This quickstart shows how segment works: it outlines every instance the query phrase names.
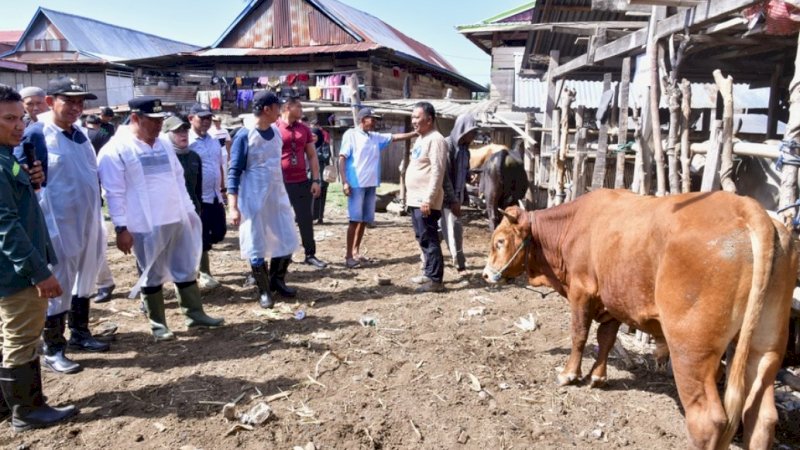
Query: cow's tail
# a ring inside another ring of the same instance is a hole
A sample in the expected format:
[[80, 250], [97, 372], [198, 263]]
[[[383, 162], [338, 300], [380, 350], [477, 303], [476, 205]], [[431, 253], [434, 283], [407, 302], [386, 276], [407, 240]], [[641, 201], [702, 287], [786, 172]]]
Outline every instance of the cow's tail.
[[717, 449], [728, 449], [742, 418], [743, 407], [747, 394], [745, 383], [748, 357], [753, 336], [758, 326], [764, 304], [766, 300], [766, 294], [773, 267], [775, 231], [771, 219], [751, 216], [748, 226], [750, 233], [753, 256], [753, 273], [750, 290], [734, 356], [729, 367], [726, 390], [724, 396], [724, 406], [727, 417], [727, 423]]

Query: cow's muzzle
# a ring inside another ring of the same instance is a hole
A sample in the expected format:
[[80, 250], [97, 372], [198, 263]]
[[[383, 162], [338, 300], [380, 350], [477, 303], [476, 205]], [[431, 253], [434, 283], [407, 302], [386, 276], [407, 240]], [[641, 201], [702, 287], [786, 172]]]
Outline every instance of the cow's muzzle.
[[493, 284], [499, 283], [503, 278], [502, 272], [497, 271], [488, 264], [487, 264], [483, 271], [483, 279], [487, 282]]

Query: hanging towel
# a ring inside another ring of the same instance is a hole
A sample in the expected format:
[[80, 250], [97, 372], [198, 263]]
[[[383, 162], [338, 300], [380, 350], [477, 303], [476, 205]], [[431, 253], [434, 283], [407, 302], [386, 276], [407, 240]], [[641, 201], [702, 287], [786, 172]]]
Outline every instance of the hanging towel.
[[320, 100], [322, 97], [322, 89], [318, 86], [309, 86], [308, 91], [309, 89], [309, 99], [312, 101]]

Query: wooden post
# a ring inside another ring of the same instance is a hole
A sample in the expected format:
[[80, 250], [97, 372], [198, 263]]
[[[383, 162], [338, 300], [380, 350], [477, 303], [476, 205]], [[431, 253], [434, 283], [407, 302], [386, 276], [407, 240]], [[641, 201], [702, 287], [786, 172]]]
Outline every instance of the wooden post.
[[556, 162], [557, 173], [556, 174], [556, 189], [554, 201], [554, 205], [558, 205], [563, 203], [566, 197], [565, 192], [566, 171], [565, 166], [568, 147], [569, 127], [569, 112], [576, 93], [574, 89], [565, 89], [562, 95], [560, 108], [561, 110], [561, 118], [560, 122], [561, 130], [558, 156]]
[[701, 192], [710, 192], [719, 188], [719, 173], [718, 169], [720, 165], [721, 139], [720, 141], [722, 124], [720, 120], [715, 120], [712, 125], [711, 130], [711, 138], [709, 146], [709, 150], [706, 155], [706, 160], [704, 168], [701, 188]]
[[[592, 180], [592, 190], [604, 188], [605, 177], [607, 168], [608, 136], [608, 121], [598, 124], [599, 131], [598, 138], [598, 147], [596, 152], [595, 163]], [[603, 92], [610, 90], [612, 77], [611, 73], [605, 73], [603, 81]]]
[[[631, 58], [627, 57], [623, 59], [621, 78], [619, 88], [619, 111], [617, 142], [618, 147], [627, 144], [628, 126], [628, 113], [629, 93], [631, 73]], [[615, 181], [614, 186], [617, 190], [625, 188], [624, 182], [625, 164], [625, 160], [626, 152], [619, 149], [616, 158]]]
[[660, 197], [666, 195], [666, 182], [664, 170], [664, 152], [661, 139], [661, 126], [659, 116], [659, 106], [660, 100], [659, 89], [660, 81], [659, 72], [658, 43], [656, 38], [649, 40], [647, 51], [650, 64], [650, 84], [649, 88], [650, 92], [649, 99], [650, 118], [652, 122], [652, 137], [655, 161], [656, 165], [656, 196]]
[[720, 181], [722, 189], [727, 192], [736, 193], [736, 188], [733, 178], [733, 112], [734, 108], [733, 101], [733, 79], [729, 74], [727, 78], [723, 77], [721, 71], [718, 69], [713, 72], [714, 79], [723, 100], [723, 104], [722, 133], [720, 138], [720, 142], [722, 147], [720, 167]]
[[[523, 140], [524, 148], [524, 165], [528, 183], [528, 187], [526, 197], [526, 209], [531, 210], [535, 209], [535, 204], [536, 192], [538, 188], [535, 183], [536, 159], [534, 154], [535, 148], [528, 140]], [[526, 114], [525, 133], [529, 136], [531, 136], [531, 130], [534, 119], [533, 114]]]
[[681, 192], [680, 174], [678, 168], [678, 159], [680, 156], [680, 149], [678, 146], [678, 140], [681, 118], [681, 92], [678, 83], [678, 77], [684, 53], [688, 43], [688, 39], [683, 39], [677, 47], [675, 45], [675, 36], [674, 34], [669, 38], [670, 50], [670, 68], [669, 75], [665, 80], [665, 94], [667, 95], [670, 114], [670, 125], [668, 135], [667, 156], [668, 162], [670, 194], [676, 194]]
[[681, 133], [681, 164], [682, 168], [681, 172], [681, 192], [686, 193], [691, 191], [690, 170], [690, 162], [692, 157], [690, 147], [689, 134], [691, 107], [691, 84], [687, 79], [683, 79], [680, 87], [682, 100]]
[[[406, 139], [404, 147], [404, 154], [402, 163], [400, 169], [400, 192], [401, 204], [404, 211], [407, 205], [407, 191], [405, 183], [405, 175], [410, 162], [410, 157], [411, 141]], [[405, 129], [407, 130], [411, 129], [411, 122], [410, 117], [405, 117]]]
[[585, 162], [587, 157], [586, 136], [586, 130], [583, 117], [585, 112], [585, 107], [581, 105], [576, 108], [575, 120], [576, 124], [575, 144], [576, 149], [573, 161], [573, 185], [570, 197], [570, 200], [574, 200], [578, 197], [584, 194], [586, 183]]
[[[783, 140], [788, 143], [800, 144], [800, 33], [798, 36], [798, 46], [795, 61], [795, 72], [789, 86], [789, 117]], [[783, 164], [781, 171], [781, 183], [779, 208], [784, 208], [793, 204], [797, 198], [797, 189], [798, 167], [790, 164]], [[787, 210], [783, 213], [784, 221], [786, 225], [791, 227], [791, 221], [795, 211], [792, 208]], [[794, 155], [798, 155], [797, 149], [785, 149]]]
[[557, 145], [560, 142], [561, 130], [560, 108], [555, 108], [552, 110], [551, 125], [551, 132], [552, 146], [548, 152], [550, 165], [548, 173], [549, 173], [548, 188], [548, 208], [555, 205], [555, 198], [557, 178], [556, 172], [557, 168], [556, 162], [558, 157], [559, 149]]
[[779, 63], [776, 66], [771, 79], [770, 88], [770, 94], [768, 108], [768, 114], [766, 135], [767, 139], [773, 139], [777, 137], [777, 132], [778, 118], [777, 118], [780, 93], [780, 79], [783, 73], [784, 65]]
[[[556, 81], [552, 74], [554, 70], [558, 68], [559, 62], [559, 50], [552, 50], [550, 54], [547, 79], [547, 102], [545, 106], [545, 116], [544, 129], [551, 129], [553, 112], [556, 108], [556, 98], [558, 93], [556, 91]], [[552, 149], [555, 142], [554, 137], [548, 131], [542, 132], [542, 141], [540, 151], [541, 164], [540, 162], [538, 181], [540, 186], [547, 186], [551, 164]], [[548, 207], [550, 197], [548, 193]]]
[[647, 188], [645, 167], [647, 158], [645, 154], [646, 148], [642, 133], [643, 123], [643, 114], [640, 113], [640, 109], [634, 107], [633, 111], [634, 129], [634, 139], [638, 148], [635, 160], [635, 174], [631, 189], [634, 192], [640, 195], [645, 195], [648, 193]]

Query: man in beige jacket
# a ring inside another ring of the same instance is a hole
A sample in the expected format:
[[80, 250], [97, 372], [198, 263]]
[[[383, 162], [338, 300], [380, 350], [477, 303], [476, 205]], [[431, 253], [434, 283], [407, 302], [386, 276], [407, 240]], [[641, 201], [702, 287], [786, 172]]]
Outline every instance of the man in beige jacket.
[[414, 130], [419, 136], [412, 149], [410, 163], [405, 176], [405, 181], [407, 192], [407, 205], [410, 210], [416, 237], [421, 249], [425, 262], [423, 275], [411, 278], [413, 283], [420, 284], [417, 292], [437, 292], [443, 290], [443, 258], [439, 236], [439, 220], [441, 216], [444, 195], [443, 184], [446, 169], [448, 149], [445, 139], [435, 128], [435, 109], [429, 102], [419, 102], [414, 106], [411, 119]]

